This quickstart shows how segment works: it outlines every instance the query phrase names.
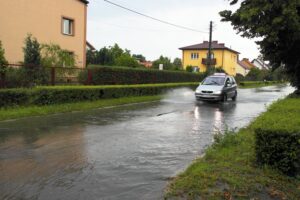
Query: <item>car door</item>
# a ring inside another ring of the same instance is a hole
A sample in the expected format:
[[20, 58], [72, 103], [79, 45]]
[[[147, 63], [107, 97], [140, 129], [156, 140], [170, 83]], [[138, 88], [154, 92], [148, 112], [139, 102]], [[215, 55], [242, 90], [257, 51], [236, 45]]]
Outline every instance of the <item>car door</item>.
[[232, 83], [230, 78], [228, 76], [225, 81], [224, 93], [226, 93], [228, 99], [229, 98], [231, 97], [231, 91]]

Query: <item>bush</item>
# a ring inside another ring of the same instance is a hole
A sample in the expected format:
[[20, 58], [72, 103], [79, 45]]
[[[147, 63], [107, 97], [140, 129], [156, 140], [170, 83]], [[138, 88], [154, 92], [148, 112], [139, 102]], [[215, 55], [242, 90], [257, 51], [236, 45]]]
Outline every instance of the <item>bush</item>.
[[286, 174], [294, 176], [300, 173], [300, 98], [291, 98], [291, 97], [274, 104], [270, 107], [268, 112], [259, 117], [254, 126], [255, 130], [255, 138], [256, 160], [258, 164], [263, 165], [269, 165], [276, 169], [277, 169]]
[[[171, 71], [164, 71], [145, 69], [137, 69], [117, 67], [93, 67], [88, 70], [92, 70], [92, 85], [109, 85], [132, 84], [139, 84], [162, 83], [168, 83], [189, 82], [200, 82], [204, 78], [204, 74], [194, 74], [185, 72]], [[88, 80], [88, 73], [86, 69], [85, 71], [81, 72], [79, 76], [79, 80], [81, 83], [86, 84]]]
[[277, 129], [273, 130], [271, 129], [261, 128], [255, 130], [256, 144], [255, 142], [256, 157], [257, 163], [261, 165], [269, 165], [277, 169], [286, 174], [294, 176], [300, 173], [300, 131], [291, 132], [287, 130], [283, 130]]
[[173, 84], [158, 84], [146, 85], [118, 86], [69, 86], [47, 87], [43, 87], [32, 89], [10, 89], [0, 90], [0, 107], [16, 106], [29, 105], [48, 105], [66, 103], [70, 103], [84, 101], [91, 101], [103, 99], [116, 98], [134, 96], [144, 96], [157, 95], [161, 94], [167, 90], [171, 88], [180, 87], [191, 87], [195, 88], [199, 83], [175, 83]]

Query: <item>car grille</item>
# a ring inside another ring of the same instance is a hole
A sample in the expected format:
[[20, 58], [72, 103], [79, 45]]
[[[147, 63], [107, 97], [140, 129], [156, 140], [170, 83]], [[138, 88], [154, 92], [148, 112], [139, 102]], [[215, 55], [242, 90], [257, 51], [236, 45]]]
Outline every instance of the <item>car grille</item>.
[[209, 94], [213, 93], [213, 91], [200, 91], [205, 94]]

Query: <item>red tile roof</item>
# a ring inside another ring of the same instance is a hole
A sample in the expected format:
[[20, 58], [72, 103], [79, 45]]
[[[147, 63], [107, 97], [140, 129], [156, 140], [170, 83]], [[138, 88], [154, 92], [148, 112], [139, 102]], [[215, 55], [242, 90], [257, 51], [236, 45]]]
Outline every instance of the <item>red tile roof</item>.
[[[180, 48], [178, 49], [183, 50], [208, 50], [209, 48], [209, 43], [208, 41], [204, 41], [203, 43], [193, 45]], [[218, 43], [218, 41], [212, 41], [212, 49], [215, 50], [227, 50], [237, 54], [241, 54], [240, 53], [227, 47], [226, 47], [224, 43]]]

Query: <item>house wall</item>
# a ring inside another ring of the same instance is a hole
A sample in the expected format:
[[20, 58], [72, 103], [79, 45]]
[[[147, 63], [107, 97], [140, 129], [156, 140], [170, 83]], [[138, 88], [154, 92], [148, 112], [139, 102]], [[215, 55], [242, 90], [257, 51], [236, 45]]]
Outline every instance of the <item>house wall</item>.
[[243, 67], [238, 64], [237, 65], [236, 70], [236, 74], [240, 74], [244, 76], [248, 75], [247, 74], [247, 70], [243, 68]]
[[[85, 67], [86, 59], [86, 23], [87, 5], [78, 0], [0, 0], [0, 39], [6, 52], [5, 56], [9, 62], [14, 64], [23, 61], [23, 52], [24, 40], [28, 33], [31, 33], [41, 43], [52, 43], [60, 45], [64, 49], [74, 53], [76, 56], [76, 65], [79, 67]], [[74, 20], [74, 36], [62, 35], [62, 17], [66, 17]]]
[[[214, 53], [214, 57], [216, 60], [216, 67], [221, 67], [230, 75], [236, 76], [236, 72], [237, 60], [238, 55], [230, 51], [224, 50], [213, 50], [212, 52]], [[187, 66], [196, 66], [200, 68], [200, 72], [205, 72], [207, 69], [206, 65], [202, 65], [202, 59], [207, 57], [208, 50], [183, 50], [183, 55], [182, 61], [183, 59], [183, 66], [185, 70]], [[193, 53], [199, 53], [199, 58], [197, 59], [191, 59], [191, 54]]]

